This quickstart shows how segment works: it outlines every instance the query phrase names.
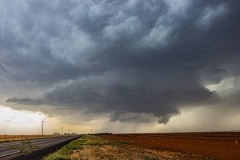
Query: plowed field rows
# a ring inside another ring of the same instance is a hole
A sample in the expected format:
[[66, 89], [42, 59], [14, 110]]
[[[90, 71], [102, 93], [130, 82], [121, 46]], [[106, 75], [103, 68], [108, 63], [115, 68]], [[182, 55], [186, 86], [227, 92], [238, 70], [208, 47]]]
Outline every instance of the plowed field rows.
[[200, 155], [214, 159], [225, 160], [240, 160], [240, 132], [209, 132], [207, 133], [178, 133], [156, 134], [119, 134], [105, 135], [101, 135], [101, 137], [113, 140], [121, 140], [125, 141], [134, 146], [139, 147], [157, 150], [166, 150], [186, 153], [191, 154]]

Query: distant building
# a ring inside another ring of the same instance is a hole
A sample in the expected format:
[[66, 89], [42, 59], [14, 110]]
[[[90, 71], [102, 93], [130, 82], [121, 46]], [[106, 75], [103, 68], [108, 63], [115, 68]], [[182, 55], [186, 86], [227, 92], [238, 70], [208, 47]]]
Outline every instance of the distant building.
[[54, 135], [60, 135], [60, 133], [56, 132], [54, 133], [52, 134]]

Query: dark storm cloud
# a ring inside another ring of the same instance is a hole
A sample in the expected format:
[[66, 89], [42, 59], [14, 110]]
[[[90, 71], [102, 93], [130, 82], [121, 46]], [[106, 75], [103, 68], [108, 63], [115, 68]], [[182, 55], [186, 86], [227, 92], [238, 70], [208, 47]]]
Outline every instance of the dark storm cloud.
[[224, 79], [239, 76], [239, 55], [240, 37], [239, 33], [240, 23], [237, 19], [240, 15], [238, 1], [193, 1], [189, 0], [183, 1], [163, 1], [154, 0], [148, 1], [134, 0], [116, 1], [112, 0], [92, 1], [79, 1], [75, 0], [67, 1], [27, 1], [22, 1], [19, 7], [9, 5], [10, 1], [1, 1], [0, 5], [3, 10], [0, 15], [1, 19], [1, 44], [0, 75], [14, 83], [14, 81], [36, 81], [41, 84], [53, 88], [59, 83], [69, 80], [64, 86], [50, 90], [37, 99], [10, 98], [6, 101], [29, 105], [38, 104], [46, 104], [68, 110], [84, 111], [86, 113], [110, 113], [112, 122], [118, 120], [123, 122], [136, 120], [141, 121], [141, 116], [146, 121], [145, 116], [157, 117], [160, 123], [167, 123], [170, 117], [179, 113], [179, 107], [186, 105], [191, 106], [220, 103], [220, 97], [214, 92], [207, 89], [204, 85], [221, 83]]
[[37, 105], [40, 104], [38, 105], [45, 103], [39, 100], [35, 100], [28, 98], [24, 98], [20, 99], [16, 98], [10, 98], [5, 102], [13, 102], [22, 104], [27, 105]]

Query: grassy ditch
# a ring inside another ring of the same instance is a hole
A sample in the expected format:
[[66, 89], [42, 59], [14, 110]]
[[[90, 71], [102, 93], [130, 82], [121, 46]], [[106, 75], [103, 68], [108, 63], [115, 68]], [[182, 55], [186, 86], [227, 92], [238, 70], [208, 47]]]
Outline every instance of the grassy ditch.
[[81, 157], [85, 157], [86, 155], [84, 155], [80, 152], [84, 151], [84, 153], [84, 154], [87, 153], [83, 150], [89, 149], [87, 148], [96, 149], [96, 148], [98, 149], [102, 146], [119, 146], [125, 144], [126, 144], [126, 142], [120, 141], [115, 141], [103, 139], [97, 136], [89, 135], [84, 135], [78, 139], [71, 142], [67, 145], [63, 147], [56, 152], [47, 156], [48, 157], [44, 157], [44, 160], [70, 160], [81, 159]]
[[61, 148], [61, 149], [54, 153], [49, 155], [48, 156], [43, 158], [45, 160], [70, 160], [71, 158], [70, 154], [71, 155], [73, 151], [77, 150], [81, 150], [84, 143], [85, 145], [86, 141], [86, 138], [87, 137], [83, 136], [82, 137], [69, 143], [69, 144]]

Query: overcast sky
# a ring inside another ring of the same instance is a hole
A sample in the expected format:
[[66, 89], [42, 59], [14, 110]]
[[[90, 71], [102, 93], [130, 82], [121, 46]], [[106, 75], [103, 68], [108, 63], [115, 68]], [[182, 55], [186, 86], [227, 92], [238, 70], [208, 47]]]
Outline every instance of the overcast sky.
[[123, 132], [123, 125], [127, 132], [195, 131], [218, 130], [240, 130], [240, 119], [240, 29], [240, 4], [239, 0], [98, 0], [0, 0], [0, 102], [1, 106], [44, 114], [52, 118], [58, 118], [62, 123], [77, 126], [90, 126], [101, 132], [106, 131]]

